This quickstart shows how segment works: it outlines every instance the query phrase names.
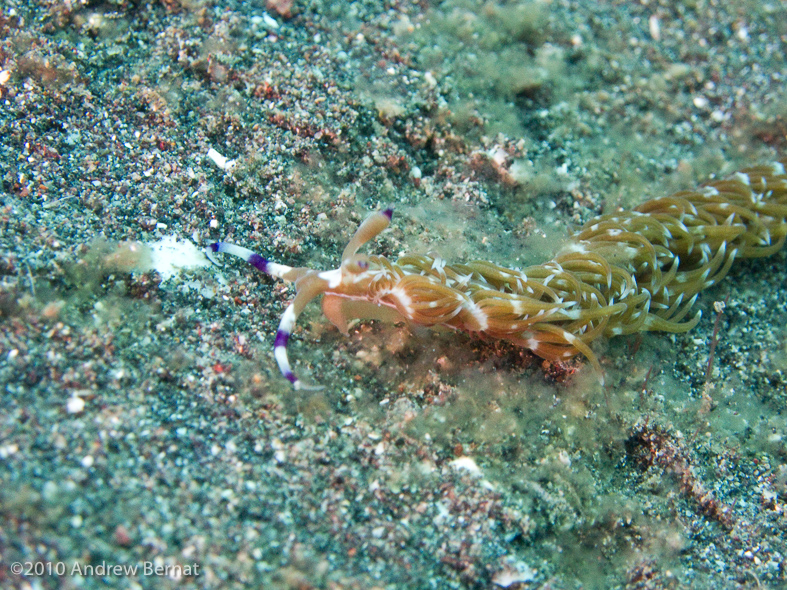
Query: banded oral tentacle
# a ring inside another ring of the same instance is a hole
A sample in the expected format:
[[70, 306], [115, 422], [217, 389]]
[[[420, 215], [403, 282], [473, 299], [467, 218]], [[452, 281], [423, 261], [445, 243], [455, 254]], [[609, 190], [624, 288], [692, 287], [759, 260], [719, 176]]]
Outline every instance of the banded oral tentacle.
[[296, 268], [270, 261], [251, 250], [228, 242], [217, 242], [210, 245], [206, 248], [206, 253], [211, 261], [218, 265], [218, 260], [211, 254], [216, 253], [225, 253], [238, 257], [262, 272], [272, 277], [294, 282], [311, 270], [307, 268]]

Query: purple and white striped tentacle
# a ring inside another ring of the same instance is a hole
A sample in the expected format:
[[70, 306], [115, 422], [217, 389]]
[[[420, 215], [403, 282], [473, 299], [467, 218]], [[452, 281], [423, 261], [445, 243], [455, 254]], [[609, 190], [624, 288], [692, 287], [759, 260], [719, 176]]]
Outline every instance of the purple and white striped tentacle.
[[297, 390], [301, 388], [301, 382], [294, 374], [290, 365], [287, 354], [287, 347], [288, 341], [294, 327], [297, 316], [295, 312], [294, 304], [291, 303], [287, 308], [281, 318], [276, 335], [274, 347], [274, 357], [279, 367], [281, 373], [286, 379], [292, 383], [293, 388]]
[[288, 280], [293, 280], [288, 275], [294, 270], [292, 267], [269, 261], [260, 255], [246, 248], [227, 242], [217, 242], [207, 247], [208, 253], [223, 253], [230, 254], [242, 259], [262, 272], [267, 274], [273, 277]]
[[296, 377], [291, 368], [287, 353], [287, 346], [289, 338], [293, 331], [298, 316], [306, 304], [325, 290], [325, 281], [320, 280], [315, 272], [304, 279], [304, 283], [299, 284], [300, 288], [295, 298], [282, 315], [276, 335], [274, 346], [274, 356], [279, 367], [281, 374], [292, 383], [293, 388], [297, 390], [321, 390], [323, 386], [305, 384]]

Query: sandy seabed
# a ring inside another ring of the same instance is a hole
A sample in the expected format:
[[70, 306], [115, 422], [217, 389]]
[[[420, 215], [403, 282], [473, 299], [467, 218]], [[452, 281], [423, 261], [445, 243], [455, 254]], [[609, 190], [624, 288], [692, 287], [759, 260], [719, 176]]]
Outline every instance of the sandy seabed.
[[[373, 2], [189, 0], [79, 2], [6, 0], [0, 14], [0, 586], [4, 588], [631, 588], [781, 588], [787, 584], [787, 445], [786, 255], [738, 263], [726, 280], [700, 297], [701, 323], [688, 334], [639, 334], [596, 343], [606, 379], [603, 387], [583, 360], [551, 364], [504, 343], [477, 341], [466, 335], [363, 322], [343, 336], [311, 304], [289, 344], [294, 368], [304, 380], [326, 385], [321, 392], [294, 392], [279, 374], [272, 353], [277, 323], [294, 290], [232, 260], [216, 267], [199, 258], [203, 246], [227, 239], [285, 264], [334, 269], [351, 233], [371, 209], [394, 206], [393, 226], [365, 249], [394, 258], [402, 252], [435, 253], [451, 261], [482, 259], [517, 268], [546, 260], [573, 229], [599, 213], [630, 206], [787, 153], [787, 9], [782, 2], [621, 2], [515, 1]], [[166, 267], [156, 248], [173, 243]], [[714, 363], [706, 377], [715, 332]]]

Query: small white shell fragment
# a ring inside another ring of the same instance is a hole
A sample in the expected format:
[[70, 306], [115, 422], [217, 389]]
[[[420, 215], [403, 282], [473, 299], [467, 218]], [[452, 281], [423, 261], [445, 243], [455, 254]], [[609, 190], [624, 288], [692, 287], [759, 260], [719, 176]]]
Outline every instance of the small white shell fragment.
[[433, 88], [437, 85], [437, 81], [431, 71], [427, 71], [424, 75], [424, 79], [429, 87]]
[[651, 15], [648, 20], [649, 33], [654, 41], [660, 41], [660, 21], [658, 15]]
[[262, 18], [265, 25], [266, 26], [271, 29], [279, 29], [279, 23], [272, 17], [268, 13], [263, 13]]
[[515, 584], [528, 583], [535, 581], [536, 572], [529, 567], [524, 561], [514, 561], [509, 558], [503, 570], [499, 571], [492, 577], [492, 582], [500, 587], [507, 588]]
[[0, 446], [0, 459], [5, 459], [17, 453], [19, 449], [18, 445], [14, 443], [6, 445]]
[[695, 107], [700, 108], [706, 108], [709, 104], [709, 99], [703, 96], [695, 96], [693, 100], [693, 103]]
[[236, 162], [235, 160], [229, 160], [221, 154], [214, 149], [210, 148], [207, 153], [207, 157], [215, 163], [217, 167], [225, 171], [229, 171], [235, 166]]
[[66, 405], [66, 409], [69, 414], [79, 414], [84, 410], [85, 406], [85, 400], [77, 395], [74, 395], [68, 399]]
[[479, 477], [482, 475], [482, 471], [476, 463], [471, 457], [464, 456], [453, 460], [449, 462], [449, 465], [458, 470], [466, 470], [475, 476]]

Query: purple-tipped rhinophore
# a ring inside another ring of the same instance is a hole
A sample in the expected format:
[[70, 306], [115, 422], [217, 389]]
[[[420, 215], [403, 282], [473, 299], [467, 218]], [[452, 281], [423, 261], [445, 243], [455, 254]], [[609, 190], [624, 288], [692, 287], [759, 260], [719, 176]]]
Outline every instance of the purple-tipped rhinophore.
[[383, 215], [387, 216], [390, 221], [392, 218], [393, 213], [393, 209], [394, 208], [390, 207], [382, 211]]

